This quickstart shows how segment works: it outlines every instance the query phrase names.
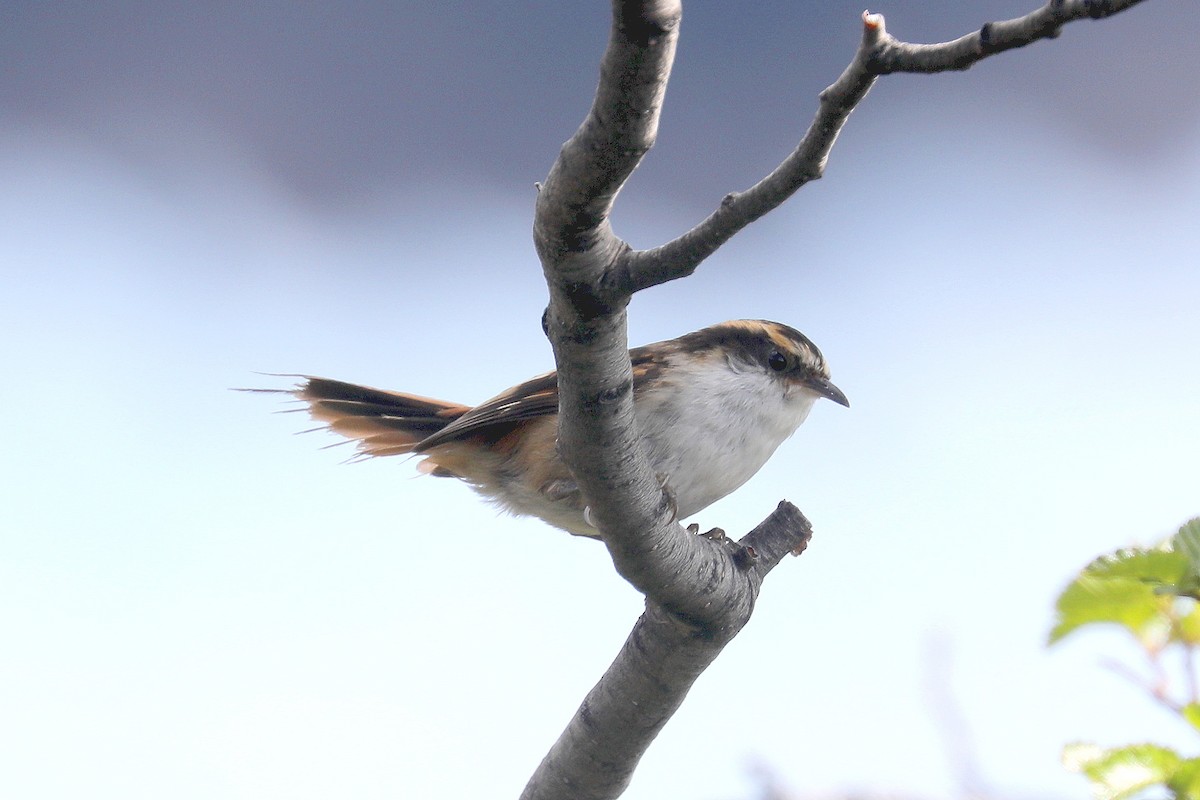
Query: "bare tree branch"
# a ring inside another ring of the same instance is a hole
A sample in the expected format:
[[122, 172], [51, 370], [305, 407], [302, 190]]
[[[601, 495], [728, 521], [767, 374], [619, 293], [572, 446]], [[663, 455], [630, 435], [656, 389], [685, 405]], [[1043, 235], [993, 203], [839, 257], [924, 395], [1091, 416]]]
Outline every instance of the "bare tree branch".
[[564, 146], [538, 195], [533, 235], [551, 296], [543, 321], [559, 367], [559, 455], [571, 469], [618, 571], [646, 596], [647, 608], [616, 660], [589, 695], [526, 787], [524, 798], [617, 798], [644, 751], [682, 701], [696, 678], [748, 621], [764, 577], [787, 552], [803, 550], [812, 530], [798, 510], [786, 503], [739, 543], [717, 536], [689, 536], [674, 519], [673, 503], [641, 449], [634, 417], [625, 310], [635, 291], [688, 275], [733, 234], [779, 205], [807, 182], [820, 177], [841, 127], [880, 74], [964, 69], [988, 55], [1056, 35], [1060, 25], [1077, 18], [1108, 16], [1140, 0], [1056, 0], [1023, 18], [986, 25], [974, 34], [939, 45], [908, 45], [887, 34], [882, 16], [865, 13], [863, 39], [849, 67], [822, 95], [818, 114], [795, 150], [776, 170], [746, 192], [730, 194], [708, 219], [670, 244], [637, 253], [613, 233], [608, 219], [615, 197], [654, 141], [679, 29], [682, 8], [677, 0], [613, 0], [613, 22], [594, 103], [580, 128]]
[[601, 77], [591, 111], [573, 137], [564, 145], [540, 193], [536, 212], [535, 241], [544, 263], [554, 263], [560, 273], [571, 273], [571, 254], [587, 254], [587, 263], [580, 266], [586, 279], [592, 277], [589, 267], [596, 258], [614, 260], [617, 254], [606, 249], [619, 244], [608, 225], [608, 215], [617, 193], [655, 141], [660, 110], [673, 61], [682, 9], [679, 0], [648, 0], [633, 2], [616, 0], [613, 5], [613, 20], [608, 47], [601, 63]]
[[862, 101], [878, 76], [896, 73], [929, 73], [964, 70], [988, 56], [1048, 38], [1056, 38], [1063, 24], [1082, 18], [1098, 19], [1123, 11], [1143, 0], [1052, 0], [1040, 9], [1015, 19], [986, 23], [977, 31], [954, 40], [936, 44], [913, 44], [899, 41], [886, 32], [884, 16], [863, 12], [863, 37], [853, 60], [839, 78], [821, 93], [819, 111], [796, 149], [772, 172], [749, 190], [728, 194], [712, 214], [689, 232], [658, 248], [628, 253], [624, 268], [628, 285], [635, 291], [691, 274], [703, 261], [741, 229], [783, 203], [803, 185], [822, 176], [831, 150], [850, 113]]
[[749, 619], [763, 577], [787, 553], [803, 550], [812, 529], [796, 508], [786, 503], [739, 544], [723, 538], [687, 535], [675, 521], [671, 503], [641, 450], [633, 417], [631, 369], [627, 351], [625, 307], [633, 290], [621, 280], [621, 260], [629, 248], [612, 233], [607, 217], [616, 193], [653, 143], [681, 15], [678, 3], [614, 2], [612, 32], [593, 109], [560, 155], [539, 194], [534, 235], [552, 297], [544, 320], [558, 363], [560, 396], [559, 449], [588, 501], [592, 520], [602, 532], [617, 570], [647, 596], [647, 609], [618, 657], [593, 690], [526, 787], [524, 798], [610, 798], [620, 795], [649, 744], [682, 701], [694, 681]]
[[678, 0], [614, 0], [612, 30], [593, 107], [575, 135], [565, 144], [538, 196], [534, 235], [551, 296], [544, 323], [558, 362], [561, 404], [559, 438], [561, 454], [573, 472], [620, 573], [642, 591], [689, 618], [702, 619], [710, 606], [693, 603], [692, 576], [710, 568], [715, 550], [694, 537], [685, 537], [674, 523], [671, 503], [641, 452], [633, 422], [632, 375], [627, 355], [625, 308], [634, 291], [686, 275], [741, 228], [779, 205], [807, 181], [820, 177], [840, 128], [880, 74], [963, 69], [988, 55], [1055, 35], [1063, 23], [1080, 18], [1109, 16], [1141, 0], [1056, 0], [1022, 18], [985, 25], [974, 34], [935, 46], [903, 43], [886, 33], [883, 16], [864, 12], [864, 34], [856, 55], [839, 79], [822, 93], [819, 112], [795, 151], [773, 172], [746, 192], [729, 195], [709, 218], [679, 239], [653, 250], [635, 252], [612, 232], [608, 217], [616, 194], [654, 142], [682, 12]]
[[[737, 608], [729, 616], [733, 624], [723, 630], [689, 623], [650, 600], [617, 657], [590, 693], [527, 785], [521, 800], [598, 800], [620, 796], [643, 753], [682, 702], [694, 682], [749, 619], [752, 607]], [[785, 502], [739, 544], [747, 552], [756, 554], [743, 572], [754, 596], [765, 575], [796, 545], [792, 531], [798, 528], [805, 531], [805, 541], [811, 528], [796, 508]]]
[[685, 534], [675, 521], [671, 502], [642, 452], [633, 418], [632, 375], [627, 349], [625, 307], [633, 291], [621, 281], [621, 260], [629, 248], [611, 230], [607, 217], [614, 196], [653, 143], [676, 41], [681, 10], [678, 2], [639, 2], [616, 0], [610, 42], [602, 62], [600, 83], [591, 111], [575, 135], [567, 142], [538, 195], [534, 234], [552, 298], [544, 321], [557, 358], [560, 396], [559, 448], [589, 504], [591, 519], [602, 532], [618, 571], [651, 599], [687, 619], [723, 625], [710, 600], [697, 594], [697, 586], [710, 583], [731, 596], [720, 608], [751, 605], [752, 599], [722, 544]]

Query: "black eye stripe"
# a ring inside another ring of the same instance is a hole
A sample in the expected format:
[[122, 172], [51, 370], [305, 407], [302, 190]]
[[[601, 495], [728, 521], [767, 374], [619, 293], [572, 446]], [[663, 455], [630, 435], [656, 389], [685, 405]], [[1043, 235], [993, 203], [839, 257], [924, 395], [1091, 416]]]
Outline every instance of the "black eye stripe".
[[[760, 320], [733, 320], [687, 334], [669, 343], [672, 351], [681, 354], [710, 354], [716, 351], [725, 353], [726, 357], [746, 367], [761, 369], [765, 366], [769, 371], [780, 374], [799, 369], [824, 374], [826, 370], [822, 356], [814, 344], [799, 331], [779, 323]], [[778, 366], [772, 364], [770, 360], [775, 354], [785, 360]]]

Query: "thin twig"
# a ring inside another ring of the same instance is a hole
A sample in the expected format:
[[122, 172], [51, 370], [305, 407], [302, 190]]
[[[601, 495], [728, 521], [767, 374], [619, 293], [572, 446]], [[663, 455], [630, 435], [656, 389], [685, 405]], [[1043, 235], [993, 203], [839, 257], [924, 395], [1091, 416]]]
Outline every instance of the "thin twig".
[[1165, 685], [1162, 680], [1149, 680], [1138, 674], [1126, 665], [1114, 659], [1105, 658], [1100, 661], [1100, 665], [1117, 675], [1127, 680], [1146, 692], [1157, 702], [1177, 714], [1182, 712], [1183, 706], [1172, 700], [1167, 693]]
[[818, 112], [797, 147], [775, 170], [747, 191], [728, 194], [717, 209], [696, 227], [674, 240], [654, 249], [627, 252], [621, 265], [622, 281], [635, 291], [692, 274], [699, 264], [748, 224], [776, 208], [807, 183], [823, 176], [828, 157], [851, 112], [865, 97], [878, 76], [896, 73], [931, 73], [964, 70], [987, 57], [1058, 35], [1063, 24], [1083, 18], [1099, 19], [1127, 9], [1143, 0], [1053, 0], [1035, 11], [1014, 19], [987, 23], [973, 33], [939, 44], [911, 44], [888, 35], [883, 15], [863, 12], [863, 35], [855, 56], [839, 78], [821, 93]]

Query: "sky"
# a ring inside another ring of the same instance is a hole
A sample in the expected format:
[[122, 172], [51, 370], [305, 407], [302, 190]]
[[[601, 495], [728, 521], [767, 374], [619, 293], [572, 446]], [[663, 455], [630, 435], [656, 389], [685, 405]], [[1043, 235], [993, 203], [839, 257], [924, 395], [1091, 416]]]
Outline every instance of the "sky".
[[[310, 373], [473, 403], [552, 366], [539, 321], [547, 296], [530, 238], [534, 186], [587, 111], [608, 26], [606, 3], [143, 3], [7, 3], [0, 38], [0, 406], [7, 416], [0, 478], [0, 794], [23, 798], [514, 798], [624, 639], [642, 604], [599, 547], [531, 520], [502, 517], [455, 482], [420, 477], [403, 458], [345, 465], [350, 453], [276, 400], [230, 387], [290, 385], [265, 373]], [[765, 764], [800, 796], [869, 789], [936, 799], [979, 785], [1003, 797], [1085, 797], [1085, 784], [1057, 763], [1063, 743], [1159, 741], [1197, 752], [1195, 738], [1101, 661], [1113, 657], [1143, 668], [1120, 635], [1100, 631], [1046, 650], [1054, 598], [1076, 570], [1102, 551], [1163, 538], [1200, 511], [1200, 315], [1200, 96], [1187, 0], [1152, 0], [1113, 19], [1069, 25], [1059, 39], [993, 58], [962, 74], [884, 78], [850, 119], [823, 178], [727, 244], [690, 278], [641, 293], [630, 306], [630, 340], [646, 344], [734, 317], [774, 318], [804, 330], [823, 350], [852, 407], [823, 404], [750, 484], [694, 518], [702, 526], [745, 532], [787, 497], [815, 523], [812, 546], [771, 573], [751, 623], [704, 676], [645, 758], [625, 797], [739, 800], [753, 795], [755, 765]], [[619, 198], [613, 225], [636, 248], [665, 242], [696, 223], [729, 191], [749, 187], [788, 153], [858, 43], [861, 6], [843, 3], [688, 4], [657, 145]], [[989, 2], [899, 2], [880, 8], [893, 34], [916, 42], [950, 38], [1030, 6]]]

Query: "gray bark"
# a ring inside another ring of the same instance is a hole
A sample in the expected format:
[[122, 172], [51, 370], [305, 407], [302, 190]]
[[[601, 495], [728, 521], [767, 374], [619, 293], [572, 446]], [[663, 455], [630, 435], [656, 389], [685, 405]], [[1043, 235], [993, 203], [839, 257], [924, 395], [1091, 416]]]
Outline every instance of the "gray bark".
[[641, 451], [633, 416], [631, 367], [627, 353], [626, 306], [636, 291], [685, 276], [742, 228], [775, 208], [807, 182], [820, 178], [841, 128], [879, 76], [900, 72], [928, 73], [964, 69], [988, 56], [1058, 35], [1061, 26], [1076, 19], [1105, 17], [1135, 5], [1139, 0], [1057, 0], [1021, 18], [985, 24], [980, 30], [949, 42], [926, 45], [904, 43], [887, 34], [882, 15], [864, 13], [862, 42], [845, 72], [821, 94], [817, 115], [793, 152], [775, 170], [745, 192], [730, 193], [707, 219], [675, 240], [651, 250], [635, 251], [613, 233], [608, 217], [618, 192], [654, 142], [683, 12], [679, 0], [614, 0], [611, 32], [593, 105], [581, 126], [563, 148], [538, 194], [533, 235], [551, 296], [544, 320], [558, 366], [560, 398], [559, 449], [584, 495], [618, 572], [646, 596], [646, 609], [614, 663], [597, 684], [532, 777], [522, 797], [528, 800], [615, 798], [624, 790], [643, 752], [683, 700], [694, 681], [748, 621], [763, 579], [787, 552], [801, 552], [812, 532], [806, 519], [787, 502], [739, 542], [690, 534], [674, 521], [671, 503]]

